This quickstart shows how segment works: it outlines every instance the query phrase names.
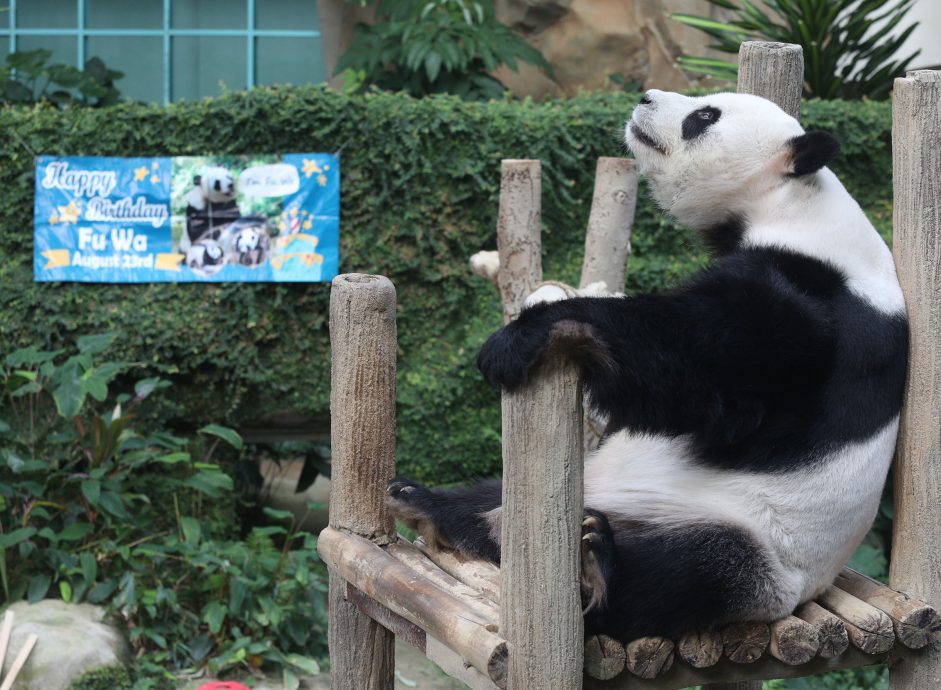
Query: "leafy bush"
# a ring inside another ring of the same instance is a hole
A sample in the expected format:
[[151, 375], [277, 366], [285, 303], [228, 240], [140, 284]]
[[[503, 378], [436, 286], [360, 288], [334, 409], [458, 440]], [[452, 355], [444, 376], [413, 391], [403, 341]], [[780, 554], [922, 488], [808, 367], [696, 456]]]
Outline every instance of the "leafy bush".
[[376, 22], [356, 25], [354, 42], [338, 62], [337, 74], [349, 69], [358, 86], [374, 85], [385, 90], [404, 91], [418, 97], [436, 93], [450, 93], [469, 100], [496, 98], [503, 93], [503, 85], [489, 73], [505, 64], [515, 71], [519, 60], [548, 69], [548, 64], [541, 54], [496, 19], [492, 0], [384, 0], [376, 5]]
[[[918, 23], [911, 24], [895, 36], [889, 35], [904, 19], [916, 0], [766, 0], [767, 12], [745, 0], [739, 5], [729, 0], [708, 0], [712, 5], [732, 11], [732, 18], [725, 22], [675, 12], [672, 19], [703, 31], [715, 39], [710, 48], [737, 55], [741, 42], [748, 40], [767, 40], [798, 44], [803, 47], [805, 62], [805, 97], [851, 99], [865, 96], [874, 99], [887, 99], [895, 77], [902, 75], [920, 50], [902, 59], [895, 57]], [[708, 58], [682, 57], [679, 62], [687, 69], [734, 80], [738, 70], [735, 63]]]
[[[194, 444], [171, 434], [140, 429], [134, 414], [145, 399], [168, 383], [154, 378], [137, 381], [134, 395], [109, 396], [109, 384], [132, 366], [123, 362], [97, 361], [114, 340], [114, 334], [78, 338], [76, 351], [44, 351], [32, 346], [7, 354], [2, 371], [3, 397], [0, 410], [0, 565], [4, 602], [24, 598], [34, 602], [54, 593], [66, 601], [104, 604], [126, 622], [132, 646], [153, 663], [172, 669], [207, 667], [216, 675], [238, 666], [279, 666], [289, 682], [298, 673], [317, 673], [316, 657], [324, 653], [324, 574], [317, 561], [314, 538], [280, 526], [256, 527], [244, 541], [238, 539], [232, 511], [236, 502], [232, 481], [212, 456], [221, 442], [241, 449], [242, 441], [233, 430], [212, 424], [201, 429], [202, 443]], [[271, 518], [282, 521], [291, 515], [270, 511]]]
[[[466, 262], [474, 251], [494, 247], [500, 158], [534, 158], [542, 160], [545, 276], [577, 282], [597, 157], [624, 155], [621, 129], [639, 94], [585, 94], [562, 102], [466, 102], [442, 96], [419, 99], [384, 92], [348, 97], [319, 88], [266, 88], [163, 108], [125, 103], [108, 109], [5, 108], [0, 111], [0, 154], [0, 306], [0, 353], [33, 344], [45, 349], [59, 349], [81, 334], [112, 330], [123, 334], [112, 346], [113, 358], [138, 363], [139, 376], [171, 380], [173, 395], [153, 396], [137, 414], [161, 428], [190, 433], [214, 421], [238, 428], [286, 409], [321, 420], [329, 416], [328, 284], [225, 284], [93, 285], [32, 282], [33, 154], [180, 155], [342, 150], [341, 271], [384, 273], [396, 284], [399, 349], [397, 463], [401, 471], [421, 480], [444, 483], [497, 472], [500, 464], [499, 396], [482, 381], [474, 362], [478, 347], [500, 323], [499, 299], [491, 283], [470, 274]], [[802, 108], [805, 125], [835, 133], [844, 145], [834, 169], [885, 234], [891, 222], [890, 108], [887, 103], [808, 101]], [[627, 289], [664, 290], [704, 260], [693, 236], [663, 217], [642, 189], [635, 219]]]
[[95, 107], [114, 105], [121, 95], [113, 83], [125, 75], [121, 72], [109, 69], [100, 58], [93, 57], [88, 60], [82, 70], [67, 64], [46, 64], [52, 54], [50, 50], [38, 49], [37, 50], [12, 52], [6, 56], [6, 66], [0, 66], [0, 104], [26, 104], [40, 102], [48, 102], [58, 106], [73, 104]]

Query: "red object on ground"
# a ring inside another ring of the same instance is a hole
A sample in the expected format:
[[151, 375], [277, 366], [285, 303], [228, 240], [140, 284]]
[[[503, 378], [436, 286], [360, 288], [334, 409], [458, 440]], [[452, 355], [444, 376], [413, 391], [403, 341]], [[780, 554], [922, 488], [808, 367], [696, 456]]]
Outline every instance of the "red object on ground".
[[197, 688], [197, 690], [249, 690], [251, 689], [241, 683], [230, 681], [214, 681], [202, 685]]

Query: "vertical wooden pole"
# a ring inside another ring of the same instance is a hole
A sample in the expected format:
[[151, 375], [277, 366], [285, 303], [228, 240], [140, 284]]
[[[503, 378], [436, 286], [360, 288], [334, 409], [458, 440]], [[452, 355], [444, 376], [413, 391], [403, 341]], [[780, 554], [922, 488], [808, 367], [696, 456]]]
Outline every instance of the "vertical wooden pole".
[[501, 168], [501, 183], [498, 216], [497, 238], [500, 266], [497, 282], [504, 307], [504, 325], [516, 318], [521, 310], [525, 299], [542, 279], [541, 252], [541, 165], [539, 160], [503, 160]]
[[[509, 647], [508, 689], [579, 690], [582, 686], [583, 634], [579, 579], [583, 484], [581, 394], [576, 370], [570, 363], [551, 356], [551, 346], [531, 384], [521, 390], [503, 394], [503, 515], [501, 533], [501, 631]], [[503, 161], [498, 236], [501, 259], [500, 287], [507, 320], [514, 319], [528, 293], [541, 278], [539, 209], [540, 205], [539, 161]]]
[[[892, 589], [916, 593], [935, 607], [941, 607], [941, 71], [919, 70], [894, 81], [892, 129], [894, 200], [894, 256], [907, 307], [910, 329], [910, 345], [908, 377], [894, 469], [895, 506], [890, 581]], [[890, 687], [894, 690], [918, 690], [941, 687], [941, 649], [927, 649], [919, 658], [903, 660], [890, 666]]]
[[801, 97], [803, 85], [804, 61], [801, 45], [771, 42], [748, 41], [741, 44], [739, 56], [738, 92], [752, 94], [764, 97], [776, 103], [786, 112], [796, 118], [800, 116]]
[[592, 205], [586, 232], [585, 251], [580, 281], [582, 289], [593, 282], [604, 281], [610, 291], [624, 291], [627, 259], [630, 251], [630, 240], [636, 205], [638, 178], [634, 159], [602, 157], [597, 162]]
[[[396, 353], [395, 288], [386, 277], [346, 273], [333, 279], [330, 302], [332, 477], [329, 522], [331, 527], [356, 534], [380, 543], [388, 543], [394, 533], [394, 523], [384, 504], [386, 485], [394, 474]], [[331, 573], [330, 579], [328, 640], [331, 660], [333, 690], [392, 690], [394, 667], [394, 635], [365, 615], [345, 599], [346, 586], [343, 580]]]
[[[759, 95], [776, 103], [786, 112], [796, 118], [800, 116], [800, 108], [803, 83], [803, 51], [800, 45], [769, 42], [744, 42], [740, 48], [739, 61], [738, 92]], [[759, 681], [737, 681], [739, 682], [708, 684], [703, 686], [704, 690], [761, 690], [763, 683]]]

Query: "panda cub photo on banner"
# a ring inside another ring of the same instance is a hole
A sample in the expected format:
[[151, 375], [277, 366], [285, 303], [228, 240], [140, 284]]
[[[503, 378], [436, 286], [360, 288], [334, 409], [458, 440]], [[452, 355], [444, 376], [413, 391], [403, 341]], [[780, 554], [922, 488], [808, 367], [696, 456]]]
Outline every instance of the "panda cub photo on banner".
[[[270, 155], [244, 156], [174, 157], [171, 195], [173, 248], [181, 255], [182, 270], [191, 272], [196, 279], [240, 279], [247, 271], [253, 274], [270, 273], [275, 280], [291, 279], [290, 274], [323, 274], [325, 261], [323, 240], [324, 220], [335, 220], [335, 214], [325, 214], [316, 202], [317, 192], [328, 186], [332, 156], [292, 154], [282, 157]], [[336, 257], [329, 256], [326, 261], [332, 264]]]

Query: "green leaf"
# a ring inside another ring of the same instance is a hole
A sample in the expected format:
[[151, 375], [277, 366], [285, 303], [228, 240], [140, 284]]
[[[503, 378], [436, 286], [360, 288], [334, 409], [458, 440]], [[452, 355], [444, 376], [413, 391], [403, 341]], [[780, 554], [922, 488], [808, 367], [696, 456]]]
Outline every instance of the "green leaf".
[[77, 339], [77, 345], [78, 349], [81, 353], [91, 355], [98, 354], [107, 350], [119, 334], [115, 332], [86, 336], [82, 336]]
[[60, 580], [59, 585], [60, 595], [62, 600], [67, 603], [71, 602], [72, 596], [72, 590], [71, 586], [68, 581], [64, 580]]
[[201, 527], [199, 521], [192, 517], [185, 516], [180, 518], [180, 524], [184, 539], [185, 542], [190, 543], [197, 546], [201, 537]]
[[245, 445], [237, 431], [227, 427], [215, 424], [210, 424], [199, 429], [199, 433], [216, 436], [222, 439], [237, 450], [241, 450]]
[[93, 524], [86, 522], [73, 522], [65, 527], [59, 534], [60, 541], [75, 541], [80, 540], [93, 531]]
[[100, 497], [98, 504], [106, 511], [115, 517], [123, 519], [128, 517], [127, 513], [125, 509], [124, 503], [119, 495], [111, 491], [102, 491]]
[[94, 555], [88, 551], [84, 551], [79, 555], [81, 570], [85, 581], [89, 586], [96, 580], [98, 569], [97, 561]]
[[85, 497], [92, 506], [97, 506], [100, 498], [101, 489], [101, 485], [100, 481], [93, 479], [89, 479], [81, 481], [81, 491]]
[[93, 587], [89, 592], [86, 598], [88, 602], [95, 604], [100, 604], [109, 598], [117, 588], [117, 583], [113, 578], [109, 578]]
[[35, 603], [42, 600], [50, 589], [52, 582], [51, 576], [45, 573], [41, 573], [34, 576], [30, 579], [27, 595], [27, 600], [31, 603]]
[[33, 527], [22, 527], [8, 533], [0, 534], [0, 549], [6, 549], [16, 545], [32, 537], [38, 531]]
[[226, 616], [226, 611], [222, 604], [217, 601], [212, 601], [203, 610], [203, 614], [202, 619], [208, 626], [211, 633], [215, 635], [220, 632]]
[[292, 666], [296, 668], [306, 675], [318, 675], [320, 672], [320, 667], [317, 661], [311, 658], [302, 656], [295, 653], [285, 655], [285, 660]]
[[52, 393], [53, 398], [59, 415], [68, 419], [77, 416], [83, 405], [86, 395], [86, 391], [81, 381], [81, 374], [77, 360], [71, 359], [57, 371], [57, 384]]

